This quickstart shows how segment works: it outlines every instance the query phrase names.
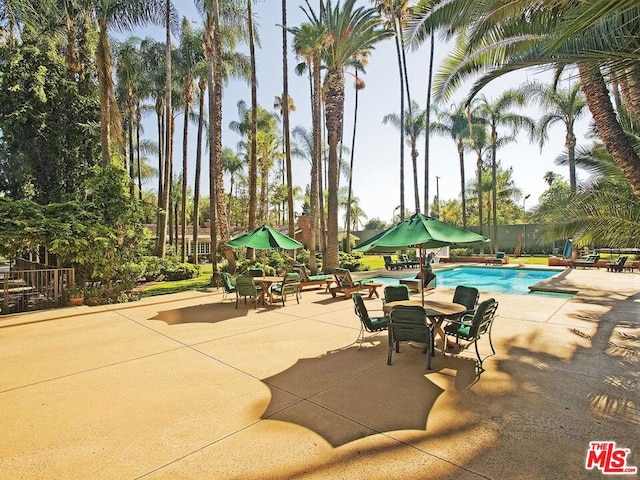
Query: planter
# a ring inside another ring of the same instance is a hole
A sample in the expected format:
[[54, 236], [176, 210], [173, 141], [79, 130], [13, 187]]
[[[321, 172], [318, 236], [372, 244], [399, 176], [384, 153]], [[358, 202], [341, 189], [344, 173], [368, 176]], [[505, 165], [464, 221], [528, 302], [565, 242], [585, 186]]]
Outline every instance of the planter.
[[70, 298], [69, 299], [69, 304], [72, 306], [79, 306], [84, 304], [84, 297], [72, 297]]

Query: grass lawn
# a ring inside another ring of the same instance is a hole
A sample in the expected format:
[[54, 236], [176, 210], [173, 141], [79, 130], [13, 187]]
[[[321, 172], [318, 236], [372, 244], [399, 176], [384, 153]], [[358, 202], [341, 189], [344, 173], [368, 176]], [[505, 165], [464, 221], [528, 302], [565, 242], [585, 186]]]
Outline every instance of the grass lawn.
[[200, 265], [200, 275], [197, 277], [192, 279], [175, 281], [167, 281], [155, 283], [142, 287], [141, 292], [141, 297], [146, 297], [160, 295], [204, 288], [209, 286], [212, 274], [212, 264]]

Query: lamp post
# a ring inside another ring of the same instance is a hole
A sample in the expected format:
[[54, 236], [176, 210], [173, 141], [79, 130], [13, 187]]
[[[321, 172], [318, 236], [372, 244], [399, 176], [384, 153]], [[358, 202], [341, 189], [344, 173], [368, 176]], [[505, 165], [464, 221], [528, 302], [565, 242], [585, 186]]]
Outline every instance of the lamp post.
[[522, 253], [526, 255], [526, 205], [526, 201], [530, 196], [530, 194], [527, 194], [523, 199], [523, 212], [524, 216], [523, 231], [523, 246]]
[[396, 211], [400, 209], [401, 207], [401, 205], [399, 205], [395, 207], [392, 214], [392, 224], [395, 224], [396, 216]]

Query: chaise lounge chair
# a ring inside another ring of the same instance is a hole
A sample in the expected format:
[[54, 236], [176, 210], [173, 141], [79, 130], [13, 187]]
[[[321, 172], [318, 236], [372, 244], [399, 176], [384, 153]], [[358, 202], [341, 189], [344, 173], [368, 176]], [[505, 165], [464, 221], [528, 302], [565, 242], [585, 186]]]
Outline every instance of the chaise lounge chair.
[[335, 298], [338, 293], [344, 294], [346, 299], [351, 298], [353, 293], [363, 290], [367, 290], [369, 298], [372, 298], [374, 294], [379, 299], [379, 293], [377, 292], [377, 288], [383, 285], [380, 283], [375, 283], [370, 280], [366, 280], [354, 281], [351, 276], [349, 270], [340, 268], [336, 268], [334, 274], [336, 286], [331, 287], [330, 290], [331, 295]]
[[415, 268], [419, 266], [421, 263], [417, 260], [410, 260], [407, 254], [401, 254], [400, 257], [402, 262], [405, 267], [411, 268]]
[[614, 262], [610, 262], [606, 263], [607, 271], [616, 272], [621, 272], [628, 257], [626, 256], [620, 256]]
[[391, 255], [383, 255], [383, 258], [385, 263], [385, 267], [387, 270], [402, 269], [404, 266], [403, 262], [394, 262], [391, 257]]
[[329, 288], [334, 279], [333, 275], [325, 275], [321, 274], [317, 275], [309, 275], [309, 273], [304, 265], [297, 265], [293, 267], [293, 271], [298, 273], [300, 276], [300, 287], [301, 291], [304, 287], [315, 286], [325, 286], [325, 291], [329, 292]]
[[489, 257], [485, 258], [485, 264], [498, 265], [508, 264], [509, 260], [505, 253], [506, 252], [496, 252], [496, 253], [495, 257]]
[[578, 267], [588, 268], [593, 267], [599, 268], [598, 262], [600, 258], [600, 254], [590, 254], [587, 258], [583, 259], [578, 259], [571, 263], [571, 267], [575, 268]]

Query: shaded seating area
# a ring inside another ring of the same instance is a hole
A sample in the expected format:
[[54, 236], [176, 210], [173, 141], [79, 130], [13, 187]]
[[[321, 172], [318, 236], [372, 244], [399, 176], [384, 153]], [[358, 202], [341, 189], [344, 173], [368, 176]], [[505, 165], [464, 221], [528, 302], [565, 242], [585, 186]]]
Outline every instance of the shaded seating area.
[[300, 275], [300, 288], [301, 290], [306, 287], [325, 286], [325, 290], [328, 291], [330, 286], [334, 280], [334, 276], [332, 275], [318, 274], [320, 275], [309, 275], [309, 273], [304, 265], [297, 265], [293, 267], [293, 271]]
[[385, 268], [388, 270], [398, 270], [404, 268], [404, 266], [403, 262], [399, 262], [393, 261], [391, 255], [383, 255], [384, 262], [385, 264]]
[[354, 309], [361, 322], [359, 335], [356, 340], [359, 344], [358, 349], [361, 348], [364, 338], [366, 332], [372, 334], [387, 330], [389, 323], [389, 318], [385, 316], [375, 317], [370, 316], [360, 293], [354, 293], [352, 296], [354, 304]]
[[607, 271], [616, 272], [621, 272], [623, 269], [627, 259], [629, 257], [624, 255], [619, 257], [618, 257], [615, 261], [611, 262], [606, 263]]
[[372, 298], [374, 295], [379, 298], [379, 293], [377, 292], [377, 288], [383, 285], [380, 283], [376, 283], [370, 280], [364, 280], [354, 281], [352, 278], [349, 270], [340, 268], [336, 268], [334, 274], [336, 286], [330, 287], [331, 296], [335, 298], [338, 293], [345, 295], [345, 298], [351, 298], [352, 294], [365, 289], [368, 293], [369, 298]]
[[247, 302], [247, 297], [253, 299], [254, 303], [254, 308], [257, 308], [258, 300], [260, 300], [264, 306], [264, 293], [261, 287], [256, 285], [253, 277], [246, 275], [241, 275], [236, 280], [235, 290], [236, 296], [236, 302], [235, 307], [237, 310], [240, 297], [244, 297], [245, 305]]
[[598, 263], [600, 259], [600, 254], [592, 254], [584, 258], [578, 259], [572, 262], [571, 265], [572, 268], [582, 267], [583, 268], [589, 268], [594, 267], [599, 268], [600, 266]]
[[392, 361], [393, 351], [400, 353], [399, 345], [401, 341], [413, 341], [420, 342], [425, 344], [426, 362], [426, 369], [431, 370], [431, 359], [433, 352], [433, 335], [432, 326], [428, 324], [425, 309], [420, 306], [395, 306], [390, 313], [388, 331], [388, 352], [387, 365], [391, 365]]
[[286, 273], [281, 283], [272, 284], [271, 291], [272, 300], [275, 300], [274, 297], [280, 297], [280, 298], [284, 307], [287, 295], [294, 295], [298, 304], [300, 299], [300, 278], [298, 273]]
[[483, 360], [480, 355], [478, 347], [478, 342], [481, 337], [487, 333], [491, 349], [494, 355], [496, 353], [492, 343], [491, 334], [491, 328], [498, 306], [498, 302], [493, 298], [481, 302], [473, 315], [465, 314], [458, 320], [450, 320], [450, 323], [444, 327], [445, 337], [451, 336], [456, 338], [456, 343], [459, 344], [459, 339], [468, 342], [464, 347], [465, 349], [473, 343], [475, 347], [477, 359], [477, 366], [481, 371]]

